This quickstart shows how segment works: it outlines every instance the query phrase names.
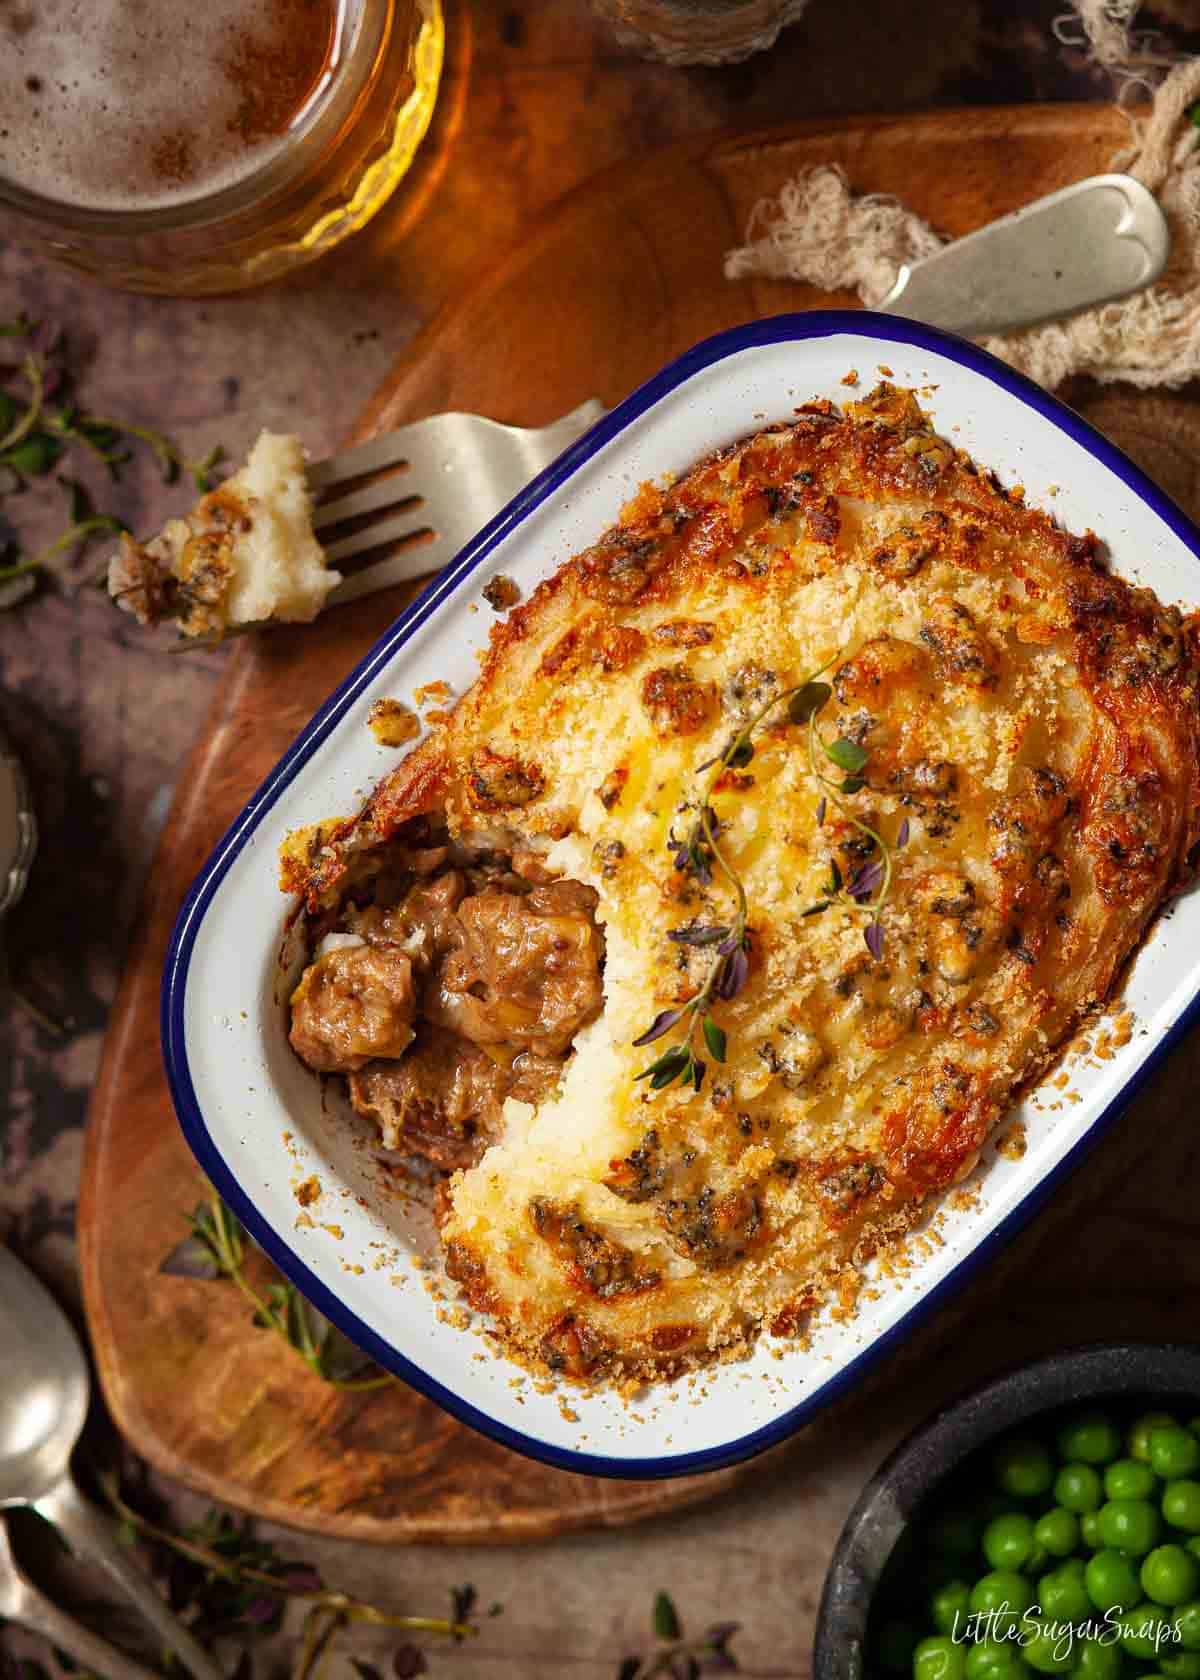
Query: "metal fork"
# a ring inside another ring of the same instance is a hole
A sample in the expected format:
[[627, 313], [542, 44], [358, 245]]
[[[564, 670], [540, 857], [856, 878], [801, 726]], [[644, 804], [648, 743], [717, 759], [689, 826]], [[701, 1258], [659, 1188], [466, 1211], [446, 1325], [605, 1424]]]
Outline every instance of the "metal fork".
[[11, 1550], [4, 1521], [0, 1516], [0, 1616], [44, 1637], [55, 1647], [69, 1654], [84, 1668], [113, 1680], [160, 1680], [155, 1673], [119, 1651], [100, 1636], [66, 1614], [29, 1581], [17, 1564]]
[[343, 573], [343, 581], [328, 597], [331, 606], [441, 569], [497, 511], [606, 411], [598, 399], [591, 399], [549, 425], [535, 429], [507, 426], [473, 414], [449, 413], [434, 415], [312, 465], [307, 479], [317, 501], [314, 525], [331, 565]]

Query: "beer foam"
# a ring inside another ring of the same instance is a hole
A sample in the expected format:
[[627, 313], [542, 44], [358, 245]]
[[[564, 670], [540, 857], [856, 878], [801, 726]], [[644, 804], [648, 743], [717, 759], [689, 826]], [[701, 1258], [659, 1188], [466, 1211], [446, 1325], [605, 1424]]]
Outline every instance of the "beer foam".
[[283, 148], [289, 128], [319, 85], [328, 61], [338, 10], [337, 0], [0, 0], [0, 177], [31, 193], [85, 210], [127, 211], [177, 206], [243, 180]]

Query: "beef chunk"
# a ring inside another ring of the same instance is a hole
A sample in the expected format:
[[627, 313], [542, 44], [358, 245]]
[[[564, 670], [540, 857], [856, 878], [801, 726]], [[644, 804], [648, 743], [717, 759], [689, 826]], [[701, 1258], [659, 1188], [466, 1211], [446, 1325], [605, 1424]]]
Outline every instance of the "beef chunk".
[[291, 1044], [304, 1061], [317, 1072], [354, 1072], [372, 1058], [400, 1058], [412, 1041], [416, 997], [410, 959], [395, 948], [362, 945], [329, 951], [308, 968], [292, 1000]]

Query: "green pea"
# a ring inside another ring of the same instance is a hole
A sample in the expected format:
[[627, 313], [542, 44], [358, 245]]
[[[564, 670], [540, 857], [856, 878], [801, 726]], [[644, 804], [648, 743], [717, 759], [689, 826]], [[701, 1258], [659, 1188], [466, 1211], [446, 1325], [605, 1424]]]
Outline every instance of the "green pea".
[[1171, 1655], [1160, 1655], [1159, 1664], [1163, 1674], [1170, 1680], [1200, 1680], [1200, 1653], [1196, 1652], [1181, 1651], [1176, 1646]]
[[1124, 1666], [1120, 1650], [1113, 1642], [1102, 1643], [1097, 1639], [1088, 1639], [1077, 1643], [1074, 1653], [1074, 1667], [1071, 1672], [1081, 1680], [1119, 1680]]
[[996, 1454], [994, 1462], [997, 1484], [1006, 1493], [1017, 1498], [1032, 1498], [1049, 1491], [1054, 1479], [1054, 1469], [1050, 1454], [1042, 1443], [1033, 1437], [1015, 1437], [1000, 1446]]
[[1192, 1533], [1200, 1533], [1200, 1482], [1185, 1479], [1170, 1482], [1164, 1490], [1162, 1501], [1162, 1514], [1169, 1525]]
[[1035, 1546], [1054, 1557], [1068, 1557], [1078, 1548], [1080, 1536], [1080, 1521], [1074, 1512], [1060, 1506], [1045, 1513], [1037, 1522], [1034, 1528]]
[[918, 1638], [916, 1630], [908, 1623], [898, 1620], [891, 1620], [881, 1627], [876, 1648], [876, 1652], [880, 1666], [889, 1671], [908, 1675], [911, 1670], [913, 1654]]
[[1082, 1559], [1070, 1559], [1057, 1569], [1042, 1576], [1038, 1583], [1037, 1598], [1044, 1616], [1048, 1621], [1061, 1622], [1081, 1620], [1089, 1615], [1092, 1605], [1085, 1581], [1085, 1566]]
[[965, 1668], [966, 1680], [1031, 1680], [1032, 1672], [1021, 1656], [1019, 1645], [1014, 1640], [977, 1642], [967, 1646]]
[[1073, 1663], [1073, 1642], [1068, 1633], [1051, 1622], [1045, 1624], [1034, 1618], [1027, 1618], [1022, 1627], [1022, 1655], [1026, 1663], [1039, 1674], [1064, 1674], [1071, 1670]]
[[1023, 1613], [1032, 1604], [1032, 1587], [1023, 1575], [1011, 1570], [996, 1570], [980, 1578], [972, 1587], [969, 1600], [969, 1611], [992, 1617], [990, 1632], [999, 1636], [1018, 1624]]
[[1080, 1513], [1079, 1520], [1080, 1536], [1083, 1544], [1092, 1550], [1098, 1550], [1104, 1545], [1101, 1537], [1098, 1511]]
[[1102, 1612], [1118, 1609], [1127, 1609], [1139, 1601], [1141, 1595], [1138, 1574], [1130, 1560], [1117, 1550], [1107, 1549], [1095, 1553], [1087, 1562], [1085, 1568], [1085, 1586], [1093, 1607]]
[[962, 1646], [945, 1636], [934, 1636], [920, 1641], [913, 1654], [912, 1665], [913, 1680], [965, 1680], [965, 1652]]
[[1158, 1476], [1171, 1479], [1189, 1476], [1200, 1467], [1200, 1440], [1186, 1429], [1177, 1426], [1151, 1430], [1149, 1442], [1149, 1464]]
[[1194, 1556], [1178, 1544], [1166, 1544], [1153, 1549], [1143, 1561], [1140, 1578], [1147, 1598], [1162, 1605], [1179, 1606], [1191, 1599], [1200, 1587], [1200, 1566]]
[[1161, 1651], [1170, 1651], [1174, 1645], [1172, 1628], [1162, 1607], [1152, 1603], [1143, 1603], [1121, 1617], [1121, 1646], [1131, 1655], [1145, 1659], [1156, 1659]]
[[1082, 1640], [1077, 1643], [1074, 1658], [1076, 1665], [1070, 1672], [1081, 1680], [1121, 1680], [1121, 1671], [1124, 1667], [1124, 1659], [1118, 1647], [1111, 1640], [1103, 1646], [1099, 1640]]
[[1176, 1649], [1180, 1647], [1187, 1652], [1200, 1652], [1200, 1600], [1194, 1600], [1174, 1611], [1173, 1620], [1178, 1631], [1179, 1637]]
[[1021, 1513], [1009, 1513], [992, 1519], [983, 1532], [982, 1545], [984, 1556], [994, 1570], [1021, 1569], [1029, 1560], [1034, 1548], [1034, 1524], [1031, 1518]]
[[1148, 1501], [1131, 1499], [1109, 1500], [1100, 1510], [1099, 1530], [1104, 1546], [1139, 1556], [1149, 1551], [1157, 1542], [1160, 1530], [1159, 1512]]
[[964, 1623], [968, 1614], [968, 1604], [970, 1593], [969, 1583], [957, 1578], [938, 1588], [932, 1595], [930, 1601], [930, 1615], [938, 1634], [953, 1635]]
[[1060, 1454], [1065, 1461], [1102, 1465], [1118, 1457], [1122, 1448], [1122, 1439], [1119, 1429], [1112, 1419], [1101, 1411], [1080, 1412], [1066, 1420], [1057, 1431], [1057, 1442]]
[[1055, 1502], [1067, 1510], [1079, 1513], [1098, 1509], [1103, 1501], [1103, 1490], [1100, 1475], [1092, 1466], [1085, 1464], [1068, 1464], [1060, 1470], [1053, 1483]]
[[1150, 1434], [1156, 1429], [1171, 1428], [1176, 1426], [1176, 1419], [1166, 1412], [1149, 1412], [1135, 1420], [1127, 1433], [1126, 1444], [1129, 1456], [1142, 1461], [1149, 1461]]
[[1135, 1459], [1128, 1458], [1119, 1460], [1109, 1465], [1104, 1473], [1104, 1490], [1108, 1499], [1145, 1499], [1154, 1497], [1158, 1486], [1156, 1475], [1150, 1465]]

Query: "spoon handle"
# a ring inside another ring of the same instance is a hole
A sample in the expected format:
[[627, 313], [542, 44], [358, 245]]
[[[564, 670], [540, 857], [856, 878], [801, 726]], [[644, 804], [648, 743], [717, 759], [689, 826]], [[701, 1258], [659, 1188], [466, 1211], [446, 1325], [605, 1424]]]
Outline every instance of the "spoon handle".
[[18, 1571], [14, 1570], [13, 1575], [6, 1581], [2, 1608], [5, 1617], [47, 1640], [55, 1647], [69, 1654], [86, 1670], [107, 1676], [109, 1680], [159, 1680], [159, 1675], [119, 1651], [100, 1636], [69, 1616], [38, 1590]]
[[173, 1650], [196, 1680], [224, 1680], [221, 1670], [179, 1619], [171, 1613], [153, 1585], [133, 1562], [116, 1536], [113, 1525], [80, 1494], [68, 1472], [50, 1491], [34, 1502], [34, 1508], [60, 1531], [73, 1551], [102, 1566], [146, 1619], [169, 1649]]

